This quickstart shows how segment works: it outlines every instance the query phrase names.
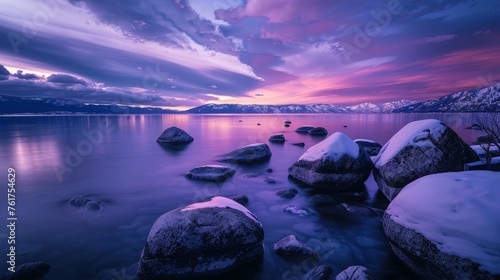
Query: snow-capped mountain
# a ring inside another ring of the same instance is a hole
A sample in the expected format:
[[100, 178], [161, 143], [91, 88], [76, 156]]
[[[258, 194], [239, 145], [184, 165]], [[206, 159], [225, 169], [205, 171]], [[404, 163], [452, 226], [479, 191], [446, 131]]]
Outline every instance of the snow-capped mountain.
[[327, 104], [303, 105], [294, 104], [290, 105], [251, 105], [229, 104], [207, 104], [185, 111], [188, 113], [204, 114], [219, 113], [267, 113], [344, 113], [349, 111], [344, 107], [335, 105]]
[[410, 105], [416, 103], [415, 101], [405, 100], [398, 100], [400, 101], [396, 101], [379, 104], [369, 103], [363, 103], [356, 105], [350, 106], [345, 107], [347, 108], [349, 112], [358, 113], [389, 113], [395, 110], [396, 109]]
[[487, 112], [500, 112], [500, 82], [493, 85], [476, 89], [462, 91], [438, 98], [426, 101], [416, 103], [393, 110], [395, 112]]

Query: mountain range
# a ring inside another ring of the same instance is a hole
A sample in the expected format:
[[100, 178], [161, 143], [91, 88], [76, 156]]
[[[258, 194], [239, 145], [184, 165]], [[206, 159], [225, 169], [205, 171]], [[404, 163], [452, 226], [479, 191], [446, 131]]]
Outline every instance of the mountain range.
[[167, 110], [153, 107], [139, 107], [120, 105], [108, 105], [88, 104], [69, 99], [28, 97], [16, 97], [4, 95], [0, 95], [0, 114], [58, 114], [73, 113], [96, 114], [160, 114], [179, 113], [202, 114], [232, 114], [245, 113], [249, 114], [264, 113], [398, 113], [421, 112], [500, 112], [500, 82], [489, 86], [470, 90], [466, 90], [430, 100], [420, 101], [401, 100], [379, 104], [365, 103], [349, 106], [344, 106], [329, 104], [323, 104], [303, 105], [299, 104], [277, 105], [252, 105], [230, 104], [207, 104], [184, 111]]

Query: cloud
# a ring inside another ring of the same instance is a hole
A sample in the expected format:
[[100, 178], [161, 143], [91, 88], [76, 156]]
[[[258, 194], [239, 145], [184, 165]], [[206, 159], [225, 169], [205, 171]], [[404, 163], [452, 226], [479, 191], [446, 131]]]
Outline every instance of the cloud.
[[431, 43], [435, 43], [447, 41], [451, 40], [457, 37], [459, 37], [455, 34], [448, 34], [446, 35], [437, 35], [439, 36], [421, 38], [413, 40], [411, 42], [412, 45], [424, 44]]
[[491, 29], [487, 29], [489, 30], [480, 30], [475, 32], [474, 34], [475, 36], [478, 35], [489, 35], [491, 33]]
[[70, 75], [64, 74], [51, 74], [47, 79], [47, 81], [52, 83], [67, 84], [85, 84], [87, 83], [83, 80]]
[[23, 74], [23, 71], [21, 70], [19, 70], [14, 74], [11, 75], [19, 79], [29, 80], [33, 80], [40, 79], [40, 77], [35, 74], [31, 73], [29, 73]]
[[261, 97], [265, 95], [263, 94], [258, 93], [254, 95], [257, 97]]

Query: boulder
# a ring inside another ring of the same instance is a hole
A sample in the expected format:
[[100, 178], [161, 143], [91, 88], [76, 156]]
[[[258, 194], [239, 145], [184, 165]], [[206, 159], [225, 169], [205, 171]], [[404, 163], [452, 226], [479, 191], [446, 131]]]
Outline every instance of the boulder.
[[166, 213], [156, 220], [149, 234], [139, 262], [138, 275], [139, 279], [187, 279], [200, 278], [219, 275], [236, 267], [253, 261], [263, 257], [263, 240], [264, 234], [263, 227], [253, 214], [243, 206], [230, 199], [222, 197], [213, 197], [210, 201], [192, 204], [188, 206], [179, 208]]
[[314, 187], [323, 188], [338, 191], [352, 190], [362, 185], [369, 176], [372, 169], [373, 164], [367, 153], [359, 146], [343, 133], [337, 132], [321, 142], [309, 148], [288, 170], [289, 174], [296, 179]]
[[409, 183], [419, 178], [430, 174], [446, 172], [463, 171], [465, 163], [473, 162], [479, 160], [477, 155], [454, 131], [438, 120], [428, 119], [409, 123], [394, 135], [384, 146], [375, 160], [374, 178], [379, 188], [390, 201]]
[[336, 276], [335, 280], [370, 280], [374, 279], [373, 275], [372, 274], [366, 267], [360, 266], [350, 266], [341, 272]]
[[295, 132], [299, 133], [303, 133], [306, 134], [315, 127], [311, 125], [305, 125], [307, 126], [302, 126], [296, 129]]
[[16, 267], [14, 273], [9, 272], [0, 278], [2, 280], [30, 280], [45, 279], [44, 277], [50, 269], [51, 267], [49, 264], [41, 262], [34, 262], [32, 263], [28, 263], [22, 264]]
[[187, 133], [183, 130], [177, 127], [173, 126], [164, 130], [164, 131], [159, 137], [156, 141], [160, 143], [175, 144], [186, 144], [192, 142], [194, 139]]
[[314, 128], [308, 131], [309, 136], [310, 135], [317, 136], [324, 136], [328, 134], [328, 130], [322, 127], [314, 127]]
[[500, 188], [497, 187], [500, 180], [500, 173], [489, 171], [466, 171], [435, 174], [423, 177], [407, 185], [389, 205], [384, 215], [383, 222], [383, 229], [395, 254], [415, 273], [423, 279], [500, 279], [500, 202]]
[[304, 275], [303, 280], [334, 280], [334, 278], [333, 271], [331, 267], [327, 265], [321, 265], [314, 268]]
[[235, 174], [236, 170], [233, 169], [226, 166], [214, 165], [206, 165], [204, 166], [200, 166], [193, 169], [186, 174], [186, 177], [193, 179], [200, 180], [219, 182], [221, 182]]
[[380, 144], [372, 140], [364, 139], [357, 139], [353, 141], [356, 143], [361, 147], [367, 152], [369, 156], [377, 156], [380, 151], [382, 147]]
[[298, 193], [297, 189], [293, 188], [290, 188], [281, 190], [275, 192], [275, 194], [283, 198], [291, 198], [295, 197]]
[[301, 242], [293, 235], [289, 235], [281, 240], [274, 244], [274, 251], [278, 254], [287, 259], [292, 260], [299, 261], [304, 260], [310, 258], [315, 259], [319, 258], [316, 252], [312, 248], [305, 244]]
[[303, 142], [298, 142], [296, 143], [292, 143], [292, 145], [299, 146], [300, 147], [304, 147], [305, 145], [305, 143]]
[[244, 206], [249, 203], [249, 199], [246, 195], [240, 194], [238, 195], [236, 195], [228, 197], [229, 198], [240, 204]]
[[273, 135], [272, 135], [267, 139], [271, 142], [277, 142], [281, 143], [285, 142], [285, 138], [283, 134], [275, 134]]
[[268, 145], [263, 143], [254, 143], [256, 144], [251, 144], [238, 149], [231, 152], [222, 157], [221, 161], [234, 162], [244, 164], [250, 164], [259, 163], [268, 160], [272, 154]]
[[290, 125], [292, 122], [289, 120], [285, 120], [287, 121], [284, 121], [285, 126], [286, 125]]

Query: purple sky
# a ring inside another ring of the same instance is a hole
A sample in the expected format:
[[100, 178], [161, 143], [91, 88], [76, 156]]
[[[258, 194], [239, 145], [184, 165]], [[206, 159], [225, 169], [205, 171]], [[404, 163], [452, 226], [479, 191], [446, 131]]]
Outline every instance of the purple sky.
[[352, 0], [348, 1], [318, 0], [190, 0], [120, 0], [24, 0], [3, 2], [0, 11], [0, 65], [0, 93], [22, 96], [63, 97], [91, 103], [103, 103], [166, 106], [180, 109], [210, 103], [275, 104], [303, 103], [357, 104], [363, 102], [379, 103], [401, 99], [424, 100], [448, 94], [460, 90], [488, 85], [500, 80], [500, 2], [495, 0], [483, 1]]

